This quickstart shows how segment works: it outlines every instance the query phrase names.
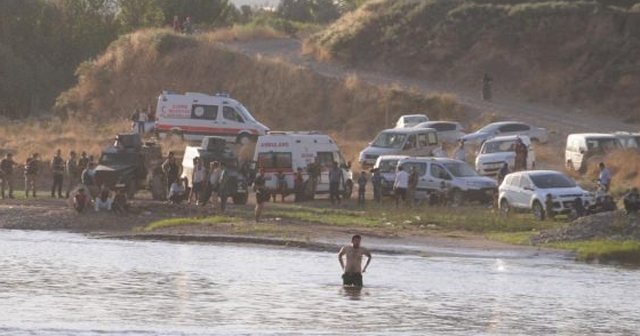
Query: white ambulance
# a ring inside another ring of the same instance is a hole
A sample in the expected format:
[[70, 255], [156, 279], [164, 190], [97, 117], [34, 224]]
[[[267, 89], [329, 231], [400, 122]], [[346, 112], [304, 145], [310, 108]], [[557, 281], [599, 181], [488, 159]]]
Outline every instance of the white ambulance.
[[174, 135], [189, 141], [201, 141], [204, 136], [219, 136], [230, 142], [245, 144], [268, 132], [269, 128], [257, 121], [243, 105], [225, 94], [210, 95], [199, 93], [188, 92], [183, 94], [164, 90], [158, 98], [156, 113], [157, 120], [155, 127], [157, 134], [161, 139], [169, 135]]
[[264, 169], [267, 188], [273, 190], [277, 189], [277, 174], [284, 173], [288, 191], [293, 194], [295, 175], [299, 168], [302, 170], [303, 179], [307, 182], [309, 175], [306, 167], [315, 162], [320, 166], [320, 176], [316, 190], [316, 194], [329, 194], [329, 171], [332, 166], [333, 162], [337, 162], [342, 171], [345, 183], [341, 188], [342, 193], [346, 198], [350, 198], [353, 188], [353, 174], [350, 168], [350, 164], [345, 161], [337, 145], [331, 137], [319, 132], [270, 132], [266, 135], [258, 137], [254, 158], [258, 170]]

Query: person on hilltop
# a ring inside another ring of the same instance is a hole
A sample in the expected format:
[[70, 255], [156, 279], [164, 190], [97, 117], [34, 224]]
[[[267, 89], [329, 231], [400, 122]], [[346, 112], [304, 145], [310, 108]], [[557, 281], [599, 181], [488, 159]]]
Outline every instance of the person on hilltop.
[[358, 203], [361, 207], [365, 205], [365, 201], [366, 187], [368, 180], [367, 181], [367, 176], [365, 171], [362, 171], [359, 176], [358, 181], [357, 179], [358, 187]]
[[8, 198], [14, 198], [13, 191], [13, 175], [16, 164], [13, 160], [13, 153], [6, 153], [5, 158], [0, 161], [0, 174], [1, 184], [0, 186], [2, 199], [5, 199], [5, 189], [8, 189]]
[[334, 161], [332, 167], [329, 172], [329, 184], [331, 204], [335, 205], [337, 201], [338, 206], [341, 204], [340, 189], [340, 185], [344, 186], [344, 177], [342, 171], [339, 167], [337, 162]]
[[29, 198], [28, 197], [30, 189], [34, 198], [36, 197], [36, 185], [37, 177], [39, 173], [39, 158], [38, 160], [39, 155], [37, 153], [33, 153], [26, 161], [24, 174], [25, 180], [25, 197]]
[[526, 170], [527, 168], [528, 147], [524, 143], [521, 138], [518, 137], [516, 141], [515, 148], [514, 147], [515, 155], [514, 170], [519, 171]]
[[167, 189], [170, 189], [172, 184], [177, 180], [180, 175], [181, 171], [181, 167], [177, 164], [174, 152], [169, 152], [167, 159], [162, 163], [162, 169], [167, 179]]
[[64, 180], [65, 166], [65, 162], [61, 155], [61, 151], [59, 148], [56, 153], [51, 162], [51, 166], [53, 178], [53, 182], [51, 190], [51, 197], [54, 198], [57, 190], [58, 197], [62, 199], [62, 189]]
[[406, 201], [407, 191], [409, 184], [409, 175], [402, 166], [397, 167], [397, 172], [393, 188], [395, 197], [396, 207], [398, 207], [401, 199], [404, 203]]
[[81, 175], [82, 171], [79, 168], [76, 152], [72, 150], [69, 154], [69, 158], [66, 163], [66, 173], [67, 183], [66, 198], [69, 198], [71, 190], [81, 182]]
[[[345, 246], [341, 248], [338, 254], [339, 262], [343, 271], [342, 277], [344, 286], [363, 287], [362, 273], [365, 273], [372, 259], [371, 253], [365, 248], [361, 246], [361, 235], [354, 235], [351, 240], [351, 246]], [[366, 264], [362, 268], [362, 257], [367, 256]], [[342, 259], [346, 259], [346, 262]]]
[[606, 167], [604, 162], [600, 162], [599, 164], [599, 168], [600, 174], [599, 172], [598, 182], [605, 192], [609, 192], [612, 176], [608, 168]]

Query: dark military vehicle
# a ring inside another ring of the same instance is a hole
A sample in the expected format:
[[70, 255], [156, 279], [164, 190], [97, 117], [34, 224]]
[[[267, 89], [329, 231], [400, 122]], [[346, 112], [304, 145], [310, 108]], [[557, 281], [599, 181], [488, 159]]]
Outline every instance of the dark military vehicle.
[[161, 171], [159, 168], [162, 162], [162, 154], [160, 146], [151, 142], [143, 144], [139, 135], [131, 133], [132, 134], [118, 134], [113, 145], [105, 148], [102, 152], [97, 166], [95, 170], [95, 176], [96, 184], [100, 187], [105, 186], [113, 190], [116, 186], [124, 187], [129, 198], [133, 198], [136, 192], [140, 190], [146, 189], [150, 190], [154, 199], [161, 200], [166, 198], [165, 184], [163, 183], [163, 179], [157, 176]]
[[247, 172], [240, 168], [237, 156], [232, 149], [228, 147], [224, 138], [211, 136], [204, 137], [200, 146], [186, 146], [182, 164], [182, 177], [188, 178], [190, 185], [194, 167], [193, 159], [198, 156], [203, 162], [204, 166], [208, 169], [211, 162], [217, 161], [225, 164], [228, 173], [231, 178], [230, 186], [236, 186], [229, 193], [233, 200], [234, 204], [246, 204], [248, 199], [248, 184]]

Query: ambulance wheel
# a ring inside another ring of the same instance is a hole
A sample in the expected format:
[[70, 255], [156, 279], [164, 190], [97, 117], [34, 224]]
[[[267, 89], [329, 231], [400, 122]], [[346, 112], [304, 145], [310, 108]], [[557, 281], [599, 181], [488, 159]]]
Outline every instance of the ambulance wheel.
[[242, 134], [240, 135], [239, 135], [236, 142], [241, 145], [246, 145], [252, 142], [252, 138], [250, 135], [246, 134]]
[[343, 198], [346, 199], [350, 199], [352, 195], [353, 189], [353, 182], [351, 181], [347, 181], [345, 185], [345, 189], [343, 194]]

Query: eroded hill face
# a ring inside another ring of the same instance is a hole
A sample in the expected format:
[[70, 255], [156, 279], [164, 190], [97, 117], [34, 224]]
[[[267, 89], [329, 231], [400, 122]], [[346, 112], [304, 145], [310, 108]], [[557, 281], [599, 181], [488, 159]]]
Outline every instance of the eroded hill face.
[[363, 83], [356, 76], [348, 76], [344, 79], [327, 78], [310, 71], [281, 62], [250, 57], [224, 49], [208, 34], [195, 37], [177, 35], [161, 30], [149, 30], [124, 36], [110, 46], [105, 53], [94, 61], [85, 63], [78, 68], [79, 84], [59, 97], [57, 108], [68, 113], [88, 114], [104, 120], [128, 117], [135, 108], [155, 107], [156, 99], [161, 90], [187, 91], [208, 93], [227, 92], [247, 106], [256, 118], [275, 130], [319, 130], [336, 133], [348, 139], [369, 139], [385, 126], [385, 119], [394, 122], [399, 115], [410, 113], [428, 113], [432, 118], [461, 119], [463, 112], [461, 106], [450, 96], [428, 96], [387, 87], [375, 86]]
[[324, 31], [312, 37], [306, 46], [320, 56], [334, 58], [360, 65], [382, 65], [398, 72], [420, 77], [437, 78], [468, 87], [476, 87], [485, 71], [493, 76], [496, 90], [524, 96], [596, 108], [631, 120], [640, 119], [640, 37], [640, 12], [619, 7], [610, 7], [594, 2], [575, 1], [493, 0], [374, 0], [350, 15], [346, 16]]

